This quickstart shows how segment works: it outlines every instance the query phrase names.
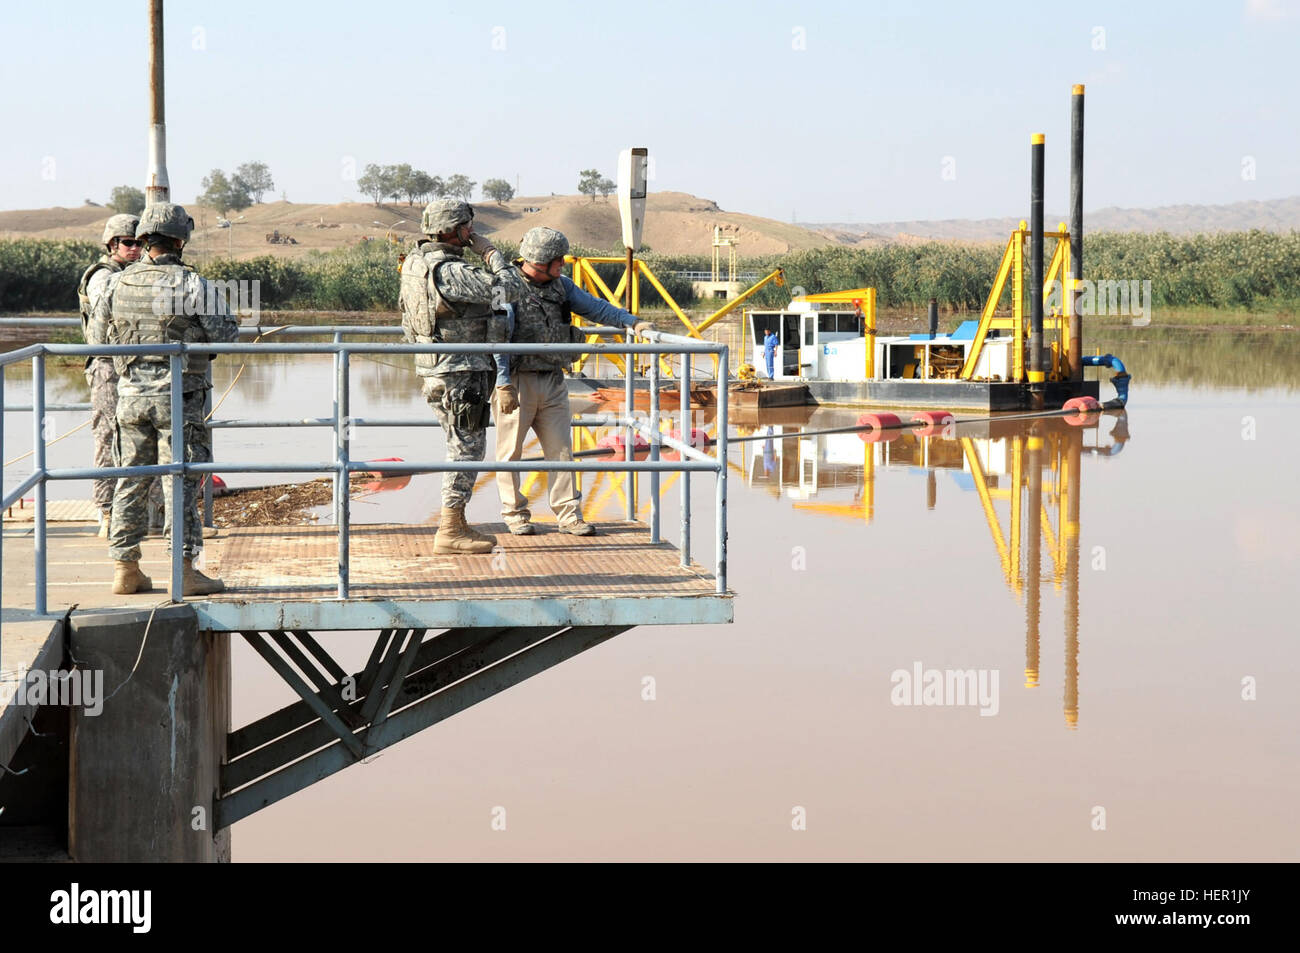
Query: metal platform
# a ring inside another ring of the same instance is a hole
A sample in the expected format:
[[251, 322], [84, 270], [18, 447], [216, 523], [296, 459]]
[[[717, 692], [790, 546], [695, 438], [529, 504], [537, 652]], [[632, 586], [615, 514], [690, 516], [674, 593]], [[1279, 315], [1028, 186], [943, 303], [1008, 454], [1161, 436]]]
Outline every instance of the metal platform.
[[[540, 524], [537, 536], [512, 536], [502, 524], [479, 524], [479, 530], [497, 533], [500, 550], [490, 555], [440, 556], [432, 553], [436, 525], [357, 524], [352, 527], [350, 600], [336, 599], [337, 539], [333, 525], [223, 529], [218, 538], [205, 541], [205, 566], [223, 577], [229, 589], [216, 597], [186, 599], [197, 610], [201, 628], [223, 631], [304, 629], [311, 630], [528, 626], [615, 626], [731, 623], [732, 593], [717, 594], [715, 577], [697, 564], [681, 567], [679, 550], [666, 543], [651, 544], [648, 527], [638, 522], [597, 523], [599, 535], [579, 538], [559, 533], [553, 525]], [[71, 609], [147, 608], [167, 601], [166, 576], [169, 565], [161, 537], [144, 540], [141, 567], [154, 578], [154, 591], [123, 596], [111, 593], [113, 566], [94, 524], [62, 524], [48, 529], [49, 617]], [[33, 619], [34, 576], [31, 529], [6, 529], [5, 637], [20, 618]]]
[[600, 523], [597, 536], [576, 538], [543, 524], [534, 536], [512, 536], [503, 524], [478, 525], [480, 531], [497, 534], [498, 551], [487, 555], [436, 555], [433, 550], [436, 525], [365, 524], [352, 526], [350, 599], [334, 598], [338, 550], [334, 526], [258, 527], [223, 531], [223, 537], [209, 542], [208, 562], [227, 584], [227, 591], [197, 604], [202, 627], [221, 631], [534, 626], [612, 626], [731, 623], [732, 596], [717, 593], [715, 578], [697, 564], [681, 567], [679, 550], [665, 543], [653, 544], [644, 523]]

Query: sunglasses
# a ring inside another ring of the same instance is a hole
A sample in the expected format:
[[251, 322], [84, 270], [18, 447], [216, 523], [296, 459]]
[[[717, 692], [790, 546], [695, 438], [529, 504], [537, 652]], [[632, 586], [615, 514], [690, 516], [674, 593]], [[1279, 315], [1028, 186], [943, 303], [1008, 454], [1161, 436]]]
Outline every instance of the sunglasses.
[[118, 238], [118, 245], [129, 248], [133, 248], [141, 246], [144, 244], [143, 240], [134, 239]]

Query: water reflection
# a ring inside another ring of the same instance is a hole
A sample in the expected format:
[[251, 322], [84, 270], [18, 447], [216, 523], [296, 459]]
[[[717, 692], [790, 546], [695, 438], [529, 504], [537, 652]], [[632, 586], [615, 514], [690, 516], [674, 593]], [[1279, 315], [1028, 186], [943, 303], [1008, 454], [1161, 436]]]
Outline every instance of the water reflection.
[[[943, 493], [944, 506], [979, 506], [1007, 589], [1025, 608], [1025, 688], [1038, 688], [1043, 586], [1049, 583], [1064, 594], [1065, 671], [1063, 709], [1066, 726], [1074, 730], [1079, 722], [1079, 591], [1082, 458], [1087, 455], [1114, 457], [1130, 439], [1126, 414], [1031, 420], [991, 420], [920, 431], [877, 431], [866, 434], [819, 434], [810, 425], [812, 410], [799, 409], [762, 417], [738, 430], [741, 473], [748, 486], [791, 501], [793, 508], [809, 514], [872, 523], [878, 506], [877, 485], [879, 471], [893, 469], [916, 475], [924, 484], [924, 508], [941, 508], [940, 483], [957, 488], [957, 494]], [[833, 429], [837, 424], [821, 419], [819, 429]], [[907, 502], [890, 500], [883, 505], [906, 506]], [[848, 501], [838, 499], [846, 488], [852, 495]]]

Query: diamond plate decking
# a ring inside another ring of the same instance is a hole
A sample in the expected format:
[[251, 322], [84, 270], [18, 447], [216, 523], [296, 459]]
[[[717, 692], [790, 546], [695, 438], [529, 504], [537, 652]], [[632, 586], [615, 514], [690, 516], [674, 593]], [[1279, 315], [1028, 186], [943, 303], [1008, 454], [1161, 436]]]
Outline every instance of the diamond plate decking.
[[[496, 533], [502, 550], [491, 555], [450, 557], [432, 554], [436, 525], [352, 524], [349, 600], [336, 599], [337, 535], [331, 525], [222, 529], [219, 537], [205, 541], [206, 568], [222, 576], [229, 590], [209, 599], [191, 598], [204, 627], [223, 631], [538, 626], [587, 626], [731, 623], [732, 593], [716, 594], [714, 576], [697, 564], [681, 568], [679, 551], [667, 544], [651, 544], [644, 523], [601, 522], [598, 536], [578, 538], [558, 533], [553, 524], [541, 524], [535, 537], [513, 537], [502, 524], [479, 524], [480, 531]], [[111, 594], [112, 564], [93, 524], [60, 524], [49, 531], [49, 613], [56, 616], [75, 604], [83, 610], [166, 603], [168, 565], [162, 538], [145, 539], [141, 567], [154, 578], [154, 591], [127, 596]], [[4, 601], [14, 618], [31, 618], [33, 567], [31, 527], [6, 523]]]
[[451, 556], [434, 554], [435, 525], [353, 524], [351, 537], [349, 600], [337, 600], [337, 536], [333, 526], [256, 527], [224, 530], [221, 538], [209, 542], [208, 564], [226, 581], [227, 591], [208, 599], [200, 615], [216, 629], [244, 629], [424, 627], [440, 626], [677, 624], [731, 621], [731, 596], [715, 592], [715, 578], [697, 564], [682, 568], [678, 551], [668, 544], [651, 544], [645, 525], [628, 522], [601, 523], [596, 537], [575, 538], [542, 524], [534, 536], [512, 536], [503, 524], [479, 525], [481, 532], [496, 533], [500, 549], [492, 554]]

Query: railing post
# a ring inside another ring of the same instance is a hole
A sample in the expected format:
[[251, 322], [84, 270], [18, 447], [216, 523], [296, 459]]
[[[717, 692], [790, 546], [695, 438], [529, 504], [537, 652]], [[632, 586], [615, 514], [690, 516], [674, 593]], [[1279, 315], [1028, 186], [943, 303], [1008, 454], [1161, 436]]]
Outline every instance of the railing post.
[[[660, 460], [660, 438], [659, 385], [660, 381], [659, 354], [654, 353], [648, 370], [650, 399], [650, 448], [649, 459], [653, 462]], [[651, 543], [660, 543], [660, 473], [653, 469], [650, 474], [650, 521]]]
[[[4, 458], [4, 410], [5, 366], [0, 364], [0, 465]], [[0, 507], [0, 567], [3, 567], [3, 546], [4, 510]], [[3, 611], [3, 596], [2, 575], [0, 575], [0, 615]], [[0, 497], [4, 496], [3, 468], [0, 466]], [[0, 657], [2, 657], [2, 638], [0, 638]]]
[[345, 599], [349, 597], [349, 569], [350, 495], [349, 491], [350, 477], [347, 467], [350, 460], [350, 445], [348, 429], [349, 405], [349, 352], [339, 350], [336, 354], [337, 373], [335, 382], [336, 396], [336, 477], [335, 518], [339, 536], [338, 547], [338, 598]]
[[[681, 497], [680, 508], [680, 564], [684, 567], [689, 567], [691, 560], [690, 554], [691, 546], [690, 537], [691, 473], [688, 469], [680, 472]], [[682, 355], [682, 370], [679, 380], [681, 389], [680, 398], [680, 429], [682, 442], [693, 446], [693, 428], [690, 424], [691, 355], [686, 351]]]
[[[635, 431], [632, 421], [634, 414], [634, 378], [633, 371], [635, 355], [627, 352], [624, 356], [625, 386], [625, 414], [627, 422], [625, 429], [625, 462], [634, 461], [634, 451]], [[630, 521], [636, 520], [637, 502], [637, 474], [629, 470], [625, 475], [626, 519]], [[625, 341], [630, 344], [634, 341], [633, 332], [629, 329], [625, 334]]]
[[[203, 474], [202, 480], [203, 490], [203, 525], [209, 527], [213, 525], [213, 473]], [[206, 426], [211, 417], [212, 409], [212, 360], [205, 360], [205, 369], [206, 386], [204, 394], [204, 422]], [[212, 441], [212, 435], [209, 429], [209, 445]], [[214, 460], [216, 455], [214, 450], [213, 455]]]
[[44, 476], [46, 461], [44, 433], [45, 429], [45, 356], [43, 352], [33, 357], [33, 436], [34, 472], [41, 475], [35, 487], [34, 538], [35, 580], [35, 612], [39, 615], [45, 615], [47, 608], [46, 488]]
[[186, 362], [185, 353], [174, 353], [169, 356], [170, 386], [170, 430], [171, 463], [182, 463], [182, 470], [171, 472], [167, 477], [171, 487], [170, 509], [168, 513], [171, 524], [170, 543], [171, 551], [170, 596], [173, 601], [180, 602], [183, 598], [184, 527], [189, 515], [184, 499], [184, 470], [185, 452], [183, 432], [183, 367]]
[[716, 485], [716, 524], [717, 546], [716, 585], [718, 593], [723, 594], [727, 591], [727, 516], [726, 512], [728, 465], [728, 397], [729, 357], [728, 349], [724, 346], [719, 357], [718, 390], [718, 467]]

